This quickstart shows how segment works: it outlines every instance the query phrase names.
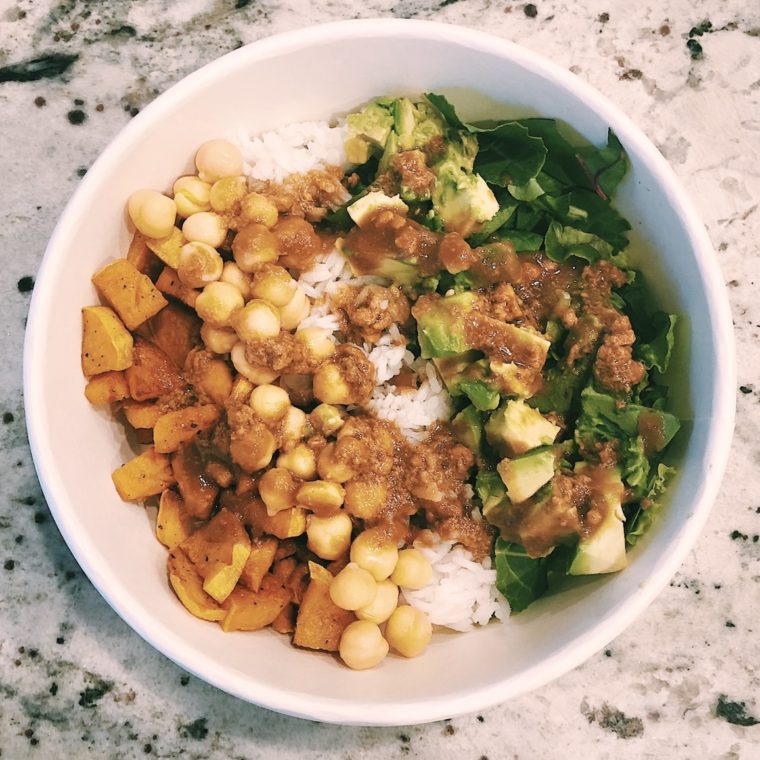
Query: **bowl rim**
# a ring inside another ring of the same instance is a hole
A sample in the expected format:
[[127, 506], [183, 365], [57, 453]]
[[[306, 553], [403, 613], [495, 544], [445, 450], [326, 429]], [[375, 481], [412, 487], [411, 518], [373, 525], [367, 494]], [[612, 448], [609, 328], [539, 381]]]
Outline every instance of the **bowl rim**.
[[[621, 633], [653, 600], [681, 565], [702, 530], [718, 491], [728, 458], [734, 427], [736, 371], [733, 331], [727, 290], [708, 234], [673, 170], [648, 138], [621, 110], [589, 84], [552, 61], [509, 40], [477, 30], [438, 22], [382, 18], [334, 22], [268, 36], [218, 58], [180, 80], [159, 96], [119, 132], [100, 155], [67, 204], [51, 236], [37, 274], [37, 283], [30, 304], [24, 345], [23, 382], [26, 423], [32, 456], [45, 499], [62, 535], [84, 572], [115, 612], [145, 641], [184, 669], [224, 691], [242, 699], [291, 716], [347, 725], [399, 725], [428, 722], [483, 710], [546, 684], [581, 664]], [[712, 332], [719, 361], [713, 393], [714, 414], [710, 422], [705, 460], [713, 466], [705, 476], [690, 515], [668, 549], [656, 562], [648, 582], [620, 602], [605, 617], [546, 660], [521, 673], [519, 677], [423, 703], [399, 701], [368, 714], [365, 706], [349, 699], [316, 701], [293, 690], [264, 683], [217, 665], [213, 659], [190, 648], [179, 635], [167, 638], [157, 621], [143, 619], [128, 601], [107, 593], [114, 576], [109, 569], [89, 561], [88, 543], [76, 533], [67, 516], [67, 508], [55, 495], [65, 493], [51, 453], [45, 450], [44, 408], [42, 380], [34, 370], [43, 362], [45, 347], [36, 339], [37, 325], [47, 323], [52, 283], [46, 273], [53, 265], [61, 239], [66, 238], [88, 186], [99, 181], [118, 145], [136, 136], [200, 84], [217, 78], [225, 71], [275, 55], [353, 36], [372, 38], [414, 38], [454, 44], [518, 62], [566, 90], [610, 125], [626, 145], [633, 145], [667, 195], [674, 211], [684, 224], [710, 307]]]

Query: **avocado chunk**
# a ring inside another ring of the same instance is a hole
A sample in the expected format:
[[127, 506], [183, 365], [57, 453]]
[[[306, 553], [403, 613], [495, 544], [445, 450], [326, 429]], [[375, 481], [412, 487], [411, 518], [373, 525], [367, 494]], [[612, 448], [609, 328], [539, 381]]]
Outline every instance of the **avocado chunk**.
[[502, 530], [509, 524], [512, 505], [506, 494], [505, 486], [497, 471], [483, 469], [479, 471], [476, 478], [476, 491], [483, 505], [482, 512], [488, 523]]
[[465, 317], [473, 311], [477, 298], [476, 293], [467, 291], [441, 298], [435, 295], [419, 297], [412, 310], [413, 315], [417, 321], [418, 338], [422, 358], [447, 357], [463, 353], [473, 347], [467, 341]]
[[541, 413], [530, 407], [522, 399], [518, 400], [509, 400], [492, 414], [485, 427], [487, 441], [509, 456], [518, 456], [537, 447], [553, 443], [560, 431], [559, 427], [545, 418]]
[[508, 497], [514, 503], [520, 503], [531, 497], [543, 486], [551, 480], [554, 474], [555, 462], [554, 451], [549, 448], [535, 451], [514, 459], [505, 458], [497, 466], [497, 470], [506, 487]]
[[492, 191], [482, 177], [467, 171], [453, 163], [444, 163], [435, 167], [436, 181], [431, 198], [434, 209], [442, 221], [446, 232], [457, 232], [466, 237], [479, 229], [485, 223], [495, 216], [499, 209], [499, 205]]
[[394, 122], [393, 117], [388, 108], [376, 102], [372, 102], [359, 112], [348, 115], [346, 120], [349, 130], [350, 138], [357, 137], [372, 145], [376, 146], [380, 149], [384, 148], [393, 127]]
[[357, 200], [347, 208], [348, 214], [357, 226], [363, 227], [366, 223], [377, 211], [385, 209], [404, 215], [408, 212], [408, 207], [398, 195], [388, 196], [381, 192], [375, 191], [368, 193]]
[[601, 523], [597, 525], [589, 536], [582, 537], [578, 544], [576, 552], [568, 571], [569, 575], [584, 575], [609, 573], [619, 571], [627, 566], [626, 548], [624, 530], [625, 516], [623, 512], [621, 501], [624, 489], [619, 471], [615, 469], [602, 470], [597, 468], [598, 475], [595, 479], [595, 486], [601, 498], [600, 502], [606, 509]]
[[467, 447], [476, 454], [480, 452], [483, 438], [483, 425], [481, 415], [475, 406], [471, 405], [466, 407], [454, 417], [451, 423], [452, 433], [455, 439]]

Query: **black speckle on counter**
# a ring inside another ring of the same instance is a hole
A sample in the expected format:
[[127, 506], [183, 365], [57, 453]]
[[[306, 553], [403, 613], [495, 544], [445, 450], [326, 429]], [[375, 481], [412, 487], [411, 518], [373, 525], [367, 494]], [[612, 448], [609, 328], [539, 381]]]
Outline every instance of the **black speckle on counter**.
[[691, 28], [688, 36], [692, 37], [697, 36], [701, 36], [714, 30], [712, 23], [709, 19], [706, 19], [699, 24]]
[[40, 108], [44, 107], [46, 104], [46, 100], [45, 98], [41, 96], [37, 96], [34, 101], [34, 105]]
[[88, 170], [86, 167], [79, 167], [76, 172], [77, 177], [82, 178], [85, 176]]
[[612, 651], [611, 649], [608, 649], [604, 650], [604, 655], [609, 658], [613, 657], [612, 656]]
[[702, 45], [695, 39], [691, 38], [687, 40], [686, 45], [688, 49], [693, 60], [700, 60], [703, 56], [703, 50]]
[[74, 106], [80, 107], [85, 105], [85, 101], [83, 99], [79, 98], [75, 98], [73, 101]]
[[535, 18], [538, 14], [537, 8], [535, 4], [530, 3], [525, 5], [523, 9], [526, 16], [530, 18]]
[[485, 719], [483, 715], [477, 715], [476, 718], [477, 718], [478, 722], [483, 723], [485, 722]]
[[180, 734], [183, 738], [191, 738], [198, 741], [205, 739], [208, 734], [207, 722], [207, 718], [199, 718], [188, 724], [180, 724], [178, 729]]
[[399, 741], [403, 744], [409, 744], [411, 740], [409, 736], [409, 735], [402, 733], [398, 735], [398, 737]]
[[180, 682], [181, 686], [187, 686], [190, 680], [189, 676], [187, 675], [182, 675], [180, 678]]
[[6, 571], [10, 571], [14, 570], [15, 566], [15, 561], [12, 559], [7, 559], [4, 563], [4, 568]]
[[625, 81], [638, 80], [643, 77], [643, 73], [641, 70], [634, 68], [627, 70], [620, 74], [618, 78]]
[[732, 620], [726, 620], [725, 623], [725, 627], [730, 628], [734, 628], [736, 627]]
[[34, 278], [30, 276], [24, 276], [19, 279], [17, 283], [17, 287], [18, 291], [22, 293], [26, 293], [31, 292], [33, 288], [35, 283]]
[[456, 733], [456, 729], [453, 725], [449, 724], [446, 724], [442, 732], [444, 736], [452, 736]]
[[629, 717], [621, 711], [605, 702], [600, 708], [592, 709], [584, 699], [580, 707], [581, 713], [585, 716], [589, 723], [597, 723], [602, 729], [612, 732], [622, 739], [634, 738], [643, 735], [644, 731], [643, 721], [637, 717]]
[[67, 113], [67, 118], [69, 122], [73, 125], [77, 126], [83, 124], [87, 118], [87, 114], [82, 110], [77, 108], [72, 110]]
[[113, 682], [100, 679], [96, 679], [93, 685], [85, 688], [80, 694], [78, 705], [85, 708], [94, 708], [99, 700], [113, 689]]
[[108, 33], [108, 35], [114, 37], [119, 37], [132, 38], [137, 35], [137, 30], [133, 26], [129, 25], [123, 25], [111, 29]]
[[4, 412], [3, 415], [2, 419], [4, 424], [9, 424], [13, 422], [14, 420], [14, 415], [10, 412]]
[[56, 644], [61, 645], [63, 645], [65, 642], [65, 637], [61, 636], [58, 636], [56, 639]]
[[28, 82], [57, 77], [65, 73], [78, 58], [78, 54], [71, 54], [53, 53], [0, 67], [0, 82]]
[[725, 694], [719, 694], [715, 708], [716, 716], [734, 725], [745, 726], [753, 726], [759, 724], [760, 721], [746, 711], [746, 707], [745, 702], [736, 702], [729, 700]]
[[236, 0], [234, 8], [237, 10], [243, 9], [244, 8], [251, 4], [252, 0]]
[[735, 541], [740, 539], [744, 541], [748, 540], [748, 535], [743, 533], [738, 530], [733, 530], [730, 535], [730, 538]]
[[742, 394], [750, 394], [753, 392], [754, 388], [752, 385], [743, 385], [739, 387], [739, 389]]
[[57, 682], [53, 681], [55, 682], [52, 682], [50, 688], [49, 687], [49, 692], [52, 696], [56, 696], [58, 692], [58, 687], [59, 689]]
[[598, 15], [598, 21], [603, 24], [607, 23], [610, 19], [610, 15], [608, 12], [604, 12]]
[[37, 524], [43, 524], [47, 522], [48, 518], [47, 514], [43, 512], [36, 512], [34, 516], [34, 522]]
[[151, 754], [153, 749], [151, 744], [147, 743], [143, 746], [143, 750], [144, 754]]

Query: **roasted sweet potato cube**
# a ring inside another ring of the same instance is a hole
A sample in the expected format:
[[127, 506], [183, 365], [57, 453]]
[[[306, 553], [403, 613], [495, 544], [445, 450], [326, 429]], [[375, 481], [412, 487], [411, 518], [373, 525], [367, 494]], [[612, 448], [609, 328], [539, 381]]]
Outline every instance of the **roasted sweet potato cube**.
[[271, 625], [272, 629], [279, 633], [286, 634], [291, 633], [295, 630], [296, 610], [295, 605], [291, 602], [285, 606], [275, 620], [272, 621]]
[[253, 592], [259, 591], [263, 579], [272, 565], [277, 548], [278, 540], [272, 536], [255, 538], [251, 543], [251, 551], [238, 582]]
[[146, 275], [153, 281], [160, 273], [163, 267], [163, 263], [150, 249], [147, 244], [145, 236], [138, 232], [135, 232], [127, 253], [126, 259], [141, 273]]
[[117, 490], [122, 499], [132, 501], [141, 500], [160, 493], [174, 484], [175, 480], [170, 463], [169, 457], [150, 448], [120, 467], [112, 473], [112, 479]]
[[128, 369], [126, 376], [130, 391], [130, 396], [137, 401], [142, 401], [156, 398], [184, 386], [184, 379], [176, 366], [159, 347], [139, 337], [135, 342], [133, 353], [133, 364]]
[[88, 377], [110, 371], [119, 371], [130, 367], [133, 362], [133, 337], [113, 310], [104, 306], [83, 307], [82, 312], [83, 326], [81, 360], [83, 373]]
[[210, 621], [222, 621], [227, 613], [220, 607], [218, 603], [203, 590], [202, 579], [194, 566], [187, 557], [179, 548], [175, 548], [170, 554], [167, 563], [169, 582], [180, 601], [190, 613], [199, 618]]
[[280, 540], [275, 556], [275, 562], [285, 558], [293, 556], [297, 551], [298, 547], [295, 539], [290, 539]]
[[186, 512], [181, 498], [175, 491], [167, 489], [162, 493], [159, 503], [156, 526], [156, 536], [159, 541], [171, 550], [189, 537], [191, 533], [189, 516]]
[[209, 522], [186, 539], [180, 546], [204, 579], [203, 590], [217, 601], [222, 603], [235, 587], [245, 565], [251, 550], [250, 540], [240, 520], [229, 511], [222, 508]]
[[121, 403], [121, 409], [130, 425], [136, 429], [152, 429], [155, 425], [157, 421], [164, 413], [163, 409], [154, 401], [136, 401], [129, 399]]
[[193, 385], [202, 400], [206, 400], [224, 406], [231, 394], [233, 386], [232, 373], [229, 366], [225, 361], [202, 349], [195, 349], [188, 354], [184, 366], [184, 374]]
[[146, 238], [145, 242], [148, 248], [162, 261], [168, 266], [177, 269], [179, 265], [180, 251], [183, 245], [184, 241], [181, 231], [175, 226], [171, 233], [166, 238], [158, 239]]
[[204, 463], [194, 443], [179, 448], [171, 457], [172, 470], [187, 511], [194, 517], [207, 520], [214, 505], [219, 489], [217, 485], [207, 478], [204, 472]]
[[290, 575], [285, 585], [291, 590], [295, 604], [301, 604], [305, 592], [308, 586], [309, 580], [309, 572], [308, 563], [299, 563]]
[[271, 572], [273, 576], [285, 584], [291, 575], [295, 570], [297, 566], [297, 560], [293, 557], [288, 557], [275, 562]]
[[199, 405], [165, 413], [157, 420], [153, 429], [154, 443], [156, 451], [163, 453], [171, 453], [195, 439], [199, 433], [210, 430], [218, 421], [220, 417], [220, 409], [213, 405]]
[[306, 527], [306, 511], [300, 507], [295, 507], [281, 511], [273, 516], [268, 516], [265, 504], [259, 500], [249, 502], [247, 506], [248, 513], [247, 518], [250, 522], [250, 526], [254, 535], [260, 535], [267, 534], [282, 539], [294, 537], [304, 534]]
[[193, 309], [200, 291], [196, 290], [185, 285], [180, 281], [176, 270], [169, 267], [164, 267], [156, 282], [156, 287], [163, 293], [181, 301]]
[[171, 302], [147, 323], [148, 331], [147, 337], [156, 345], [163, 350], [178, 368], [182, 368], [191, 350], [200, 345], [200, 329], [202, 322], [193, 311], [182, 305]]
[[342, 633], [348, 625], [356, 619], [353, 612], [343, 610], [333, 603], [328, 591], [333, 578], [329, 571], [317, 563], [309, 562], [310, 581], [299, 608], [293, 642], [298, 647], [337, 652]]
[[231, 592], [221, 606], [228, 612], [220, 625], [225, 632], [237, 630], [252, 631], [261, 629], [273, 623], [290, 601], [290, 591], [283, 586], [271, 576], [266, 576], [258, 593], [239, 587]]
[[142, 274], [132, 263], [125, 259], [118, 259], [104, 267], [93, 276], [92, 280], [100, 294], [117, 313], [128, 329], [133, 330], [156, 314], [168, 303], [147, 275]]
[[85, 388], [85, 395], [88, 401], [94, 405], [104, 405], [120, 401], [129, 397], [129, 388], [123, 371], [110, 371], [94, 376], [87, 384]]

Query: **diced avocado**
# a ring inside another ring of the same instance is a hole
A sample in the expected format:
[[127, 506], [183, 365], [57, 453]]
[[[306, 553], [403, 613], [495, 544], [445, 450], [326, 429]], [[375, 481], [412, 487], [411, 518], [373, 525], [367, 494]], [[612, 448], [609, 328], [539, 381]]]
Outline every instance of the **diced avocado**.
[[490, 367], [495, 382], [503, 395], [511, 395], [526, 399], [531, 397], [540, 385], [541, 379], [540, 373], [532, 368], [512, 363], [490, 361]]
[[436, 295], [420, 296], [412, 310], [417, 323], [418, 338], [422, 358], [445, 357], [463, 353], [471, 348], [466, 337], [465, 316], [472, 311], [477, 299], [476, 293], [463, 292], [451, 296], [441, 297]]
[[348, 214], [357, 226], [361, 227], [378, 211], [382, 209], [387, 209], [405, 215], [408, 211], [408, 207], [401, 199], [398, 195], [388, 196], [381, 192], [377, 191], [373, 191], [368, 193], [357, 200], [347, 208]]
[[467, 396], [476, 408], [481, 411], [490, 411], [496, 408], [500, 401], [500, 386], [491, 376], [488, 359], [482, 358], [479, 351], [468, 351], [463, 354], [433, 359], [435, 365], [451, 396]]
[[370, 158], [372, 151], [370, 143], [363, 137], [356, 135], [347, 139], [344, 144], [344, 148], [347, 162], [351, 164], [360, 165], [366, 163]]
[[394, 129], [399, 137], [399, 142], [401, 150], [408, 150], [412, 148], [413, 144], [413, 139], [412, 134], [414, 130], [416, 121], [416, 110], [412, 101], [407, 98], [400, 98], [393, 103], [392, 111], [394, 119]]
[[627, 566], [624, 529], [625, 516], [622, 509], [621, 501], [624, 489], [619, 471], [612, 469], [603, 470], [599, 467], [596, 473], [603, 473], [603, 478], [600, 474], [594, 479], [595, 487], [600, 490], [606, 511], [601, 523], [596, 526], [590, 536], [581, 538], [578, 544], [574, 558], [567, 573], [571, 575], [584, 575], [616, 572]]
[[398, 135], [394, 131], [391, 131], [386, 140], [384, 150], [378, 164], [378, 174], [382, 174], [390, 169], [391, 159], [400, 151]]
[[509, 520], [509, 514], [511, 507], [511, 502], [507, 496], [505, 487], [498, 473], [492, 470], [480, 470], [476, 478], [476, 491], [483, 505], [483, 515], [490, 524], [501, 529], [506, 526]]
[[465, 238], [478, 229], [485, 222], [491, 219], [499, 210], [499, 203], [483, 178], [478, 175], [467, 172], [453, 162], [446, 162], [434, 167], [436, 181], [431, 198], [434, 209], [442, 220], [447, 232], [458, 232]]
[[483, 436], [483, 424], [481, 415], [474, 405], [470, 405], [457, 414], [453, 419], [451, 423], [451, 428], [455, 439], [476, 453], [480, 452]]
[[467, 378], [463, 378], [458, 387], [463, 394], [468, 397], [474, 406], [481, 411], [492, 411], [498, 407], [500, 400], [500, 393], [484, 380]]
[[559, 427], [545, 418], [541, 413], [530, 407], [522, 400], [509, 400], [492, 414], [485, 426], [487, 441], [510, 456], [517, 456], [539, 446], [553, 443], [560, 431]]
[[359, 112], [348, 115], [346, 119], [351, 137], [357, 136], [380, 148], [384, 148], [393, 126], [393, 117], [389, 109], [376, 102], [372, 102]]
[[551, 449], [542, 449], [514, 459], [505, 458], [497, 465], [497, 470], [505, 485], [509, 499], [514, 503], [519, 503], [533, 496], [538, 490], [553, 478], [555, 466], [555, 452]]

